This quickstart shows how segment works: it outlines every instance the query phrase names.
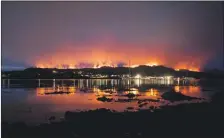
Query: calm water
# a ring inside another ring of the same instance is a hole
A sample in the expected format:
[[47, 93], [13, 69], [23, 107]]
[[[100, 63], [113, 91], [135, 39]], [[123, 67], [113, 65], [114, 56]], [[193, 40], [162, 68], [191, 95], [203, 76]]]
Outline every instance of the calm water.
[[[2, 87], [1, 91], [2, 99], [2, 120], [10, 122], [20, 121], [24, 121], [31, 124], [35, 124], [47, 121], [50, 116], [56, 116], [57, 121], [64, 115], [65, 111], [76, 111], [103, 108], [107, 108], [119, 111], [124, 111], [128, 107], [134, 107], [133, 111], [138, 110], [139, 108], [137, 101], [127, 102], [122, 102], [122, 99], [128, 99], [124, 94], [131, 93], [138, 95], [137, 99], [160, 99], [159, 103], [151, 101], [145, 106], [141, 107], [141, 109], [147, 109], [151, 106], [158, 107], [162, 105], [171, 104], [171, 103], [165, 100], [161, 99], [160, 95], [174, 88], [175, 92], [180, 92], [186, 95], [196, 97], [201, 97], [209, 99], [211, 95], [218, 91], [223, 90], [223, 81], [224, 80], [210, 83], [208, 80], [201, 83], [197, 80], [187, 81], [161, 80], [141, 80], [137, 79], [129, 80], [105, 79], [83, 79], [81, 80], [2, 80]], [[107, 98], [114, 98], [115, 101], [111, 102], [105, 102], [99, 101], [96, 99], [105, 95]], [[57, 91], [62, 91], [71, 92], [68, 94], [45, 94]], [[180, 102], [186, 102], [185, 100]]]

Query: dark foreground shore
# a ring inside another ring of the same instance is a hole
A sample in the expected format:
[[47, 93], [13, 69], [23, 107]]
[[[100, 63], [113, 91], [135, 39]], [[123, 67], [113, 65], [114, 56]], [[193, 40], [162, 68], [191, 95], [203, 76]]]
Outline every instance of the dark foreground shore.
[[155, 109], [152, 113], [152, 109], [137, 111], [139, 112], [126, 112], [120, 113], [104, 109], [92, 110], [84, 112], [66, 112], [64, 116], [64, 120], [58, 122], [54, 122], [53, 116], [51, 119], [51, 123], [41, 124], [37, 126], [28, 126], [23, 123], [19, 123], [9, 124], [2, 121], [2, 138], [47, 138], [45, 137], [53, 138], [59, 138], [91, 137], [134, 137], [157, 136], [162, 136], [166, 137], [173, 136], [206, 136], [224, 136], [224, 93], [220, 92], [213, 96], [211, 103], [200, 103], [184, 104], [176, 106], [167, 106], [160, 109]]

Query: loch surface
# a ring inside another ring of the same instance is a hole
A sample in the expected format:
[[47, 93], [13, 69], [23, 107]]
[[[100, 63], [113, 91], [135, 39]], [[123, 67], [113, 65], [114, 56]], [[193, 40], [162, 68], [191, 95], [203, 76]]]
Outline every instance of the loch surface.
[[[132, 109], [129, 111], [136, 111], [140, 109], [147, 109], [151, 106], [158, 108], [164, 105], [173, 105], [188, 102], [199, 102], [197, 101], [181, 101], [172, 103], [161, 98], [162, 94], [171, 90], [175, 90], [175, 92], [179, 92], [185, 95], [193, 97], [204, 98], [209, 101], [209, 99], [215, 92], [224, 91], [222, 84], [224, 84], [224, 80], [204, 80], [178, 81], [170, 80], [166, 81], [162, 80], [148, 80], [134, 79], [130, 80], [126, 79], [125, 80], [117, 79], [71, 79], [57, 80], [53, 79], [45, 80], [2, 80], [1, 96], [2, 94], [2, 121], [13, 122], [23, 121], [29, 124], [36, 124], [48, 121], [49, 117], [55, 116], [57, 121], [63, 117], [66, 111], [76, 111], [93, 110], [99, 108], [107, 108], [112, 110], [121, 111]], [[136, 95], [135, 100], [127, 101], [128, 97], [124, 95], [129, 93]], [[148, 100], [147, 104], [140, 107], [137, 100]], [[113, 99], [111, 102], [107, 102], [99, 100], [100, 97], [105, 97]], [[54, 92], [68, 92], [65, 94], [50, 94]]]

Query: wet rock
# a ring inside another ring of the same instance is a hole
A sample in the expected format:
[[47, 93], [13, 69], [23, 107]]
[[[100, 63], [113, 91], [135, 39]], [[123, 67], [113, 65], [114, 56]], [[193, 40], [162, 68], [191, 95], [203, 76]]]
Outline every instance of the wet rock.
[[143, 104], [139, 104], [139, 106], [140, 108], [147, 105], [149, 103], [141, 103]]
[[72, 92], [66, 92], [61, 91], [57, 92], [45, 92], [45, 95], [50, 95], [63, 94], [70, 94]]
[[138, 104], [142, 104], [143, 101], [142, 100], [138, 100]]
[[177, 101], [188, 100], [201, 99], [201, 98], [192, 97], [184, 95], [183, 94], [179, 92], [175, 92], [174, 90], [169, 91], [171, 92], [167, 92], [161, 95], [162, 98], [164, 99], [172, 102]]
[[133, 107], [128, 107], [125, 109], [129, 110], [133, 110], [135, 108]]
[[136, 95], [132, 93], [129, 93], [125, 95], [126, 97], [130, 98], [134, 98]]
[[123, 103], [124, 102], [128, 102], [137, 101], [139, 99], [117, 99], [119, 100], [115, 100], [115, 102], [119, 102]]
[[154, 106], [150, 106], [150, 107], [148, 108], [152, 110], [156, 108]]
[[108, 98], [105, 96], [101, 96], [103, 97], [98, 97], [97, 99], [98, 101], [107, 102], [112, 102], [113, 100], [113, 98]]

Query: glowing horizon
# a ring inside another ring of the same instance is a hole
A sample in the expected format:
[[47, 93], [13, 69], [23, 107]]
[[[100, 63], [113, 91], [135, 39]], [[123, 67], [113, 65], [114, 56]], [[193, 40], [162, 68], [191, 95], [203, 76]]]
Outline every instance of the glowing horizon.
[[[117, 64], [110, 64], [105, 62], [101, 62], [101, 64], [99, 63], [94, 64], [92, 63], [86, 63], [87, 66], [79, 66], [79, 64], [62, 64], [56, 65], [42, 64], [38, 64], [34, 67], [41, 68], [49, 68], [66, 69], [72, 69], [89, 68], [93, 68], [110, 67], [128, 67], [133, 68], [143, 65], [151, 67], [156, 66], [165, 66], [165, 65], [154, 62], [143, 64], [138, 64], [130, 65], [129, 67], [128, 63], [123, 63], [123, 65], [119, 65], [119, 63]], [[172, 68], [177, 71], [182, 70], [186, 70], [199, 72], [200, 70], [200, 68], [199, 67], [191, 66], [181, 65], [183, 66], [179, 65], [178, 65], [174, 67], [169, 67], [171, 68]], [[84, 62], [83, 64], [85, 64]], [[170, 66], [166, 66], [168, 67]]]
[[101, 41], [87, 42], [83, 43], [75, 43], [80, 47], [74, 47], [75, 44], [62, 44], [57, 46], [50, 52], [44, 55], [39, 57], [31, 58], [28, 64], [38, 67], [43, 68], [68, 68], [72, 69], [77, 68], [99, 68], [103, 66], [118, 67], [118, 66], [129, 67], [136, 67], [140, 65], [153, 66], [163, 65], [164, 66], [176, 69], [188, 69], [194, 71], [200, 71], [200, 69], [209, 56], [209, 53], [203, 52], [195, 54], [193, 52], [190, 57], [186, 54], [181, 54], [181, 51], [178, 50], [172, 51], [169, 50], [169, 44], [163, 43], [158, 43], [154, 44], [150, 42], [146, 41], [139, 42], [137, 43], [119, 42], [112, 36], [105, 38], [103, 36]]

